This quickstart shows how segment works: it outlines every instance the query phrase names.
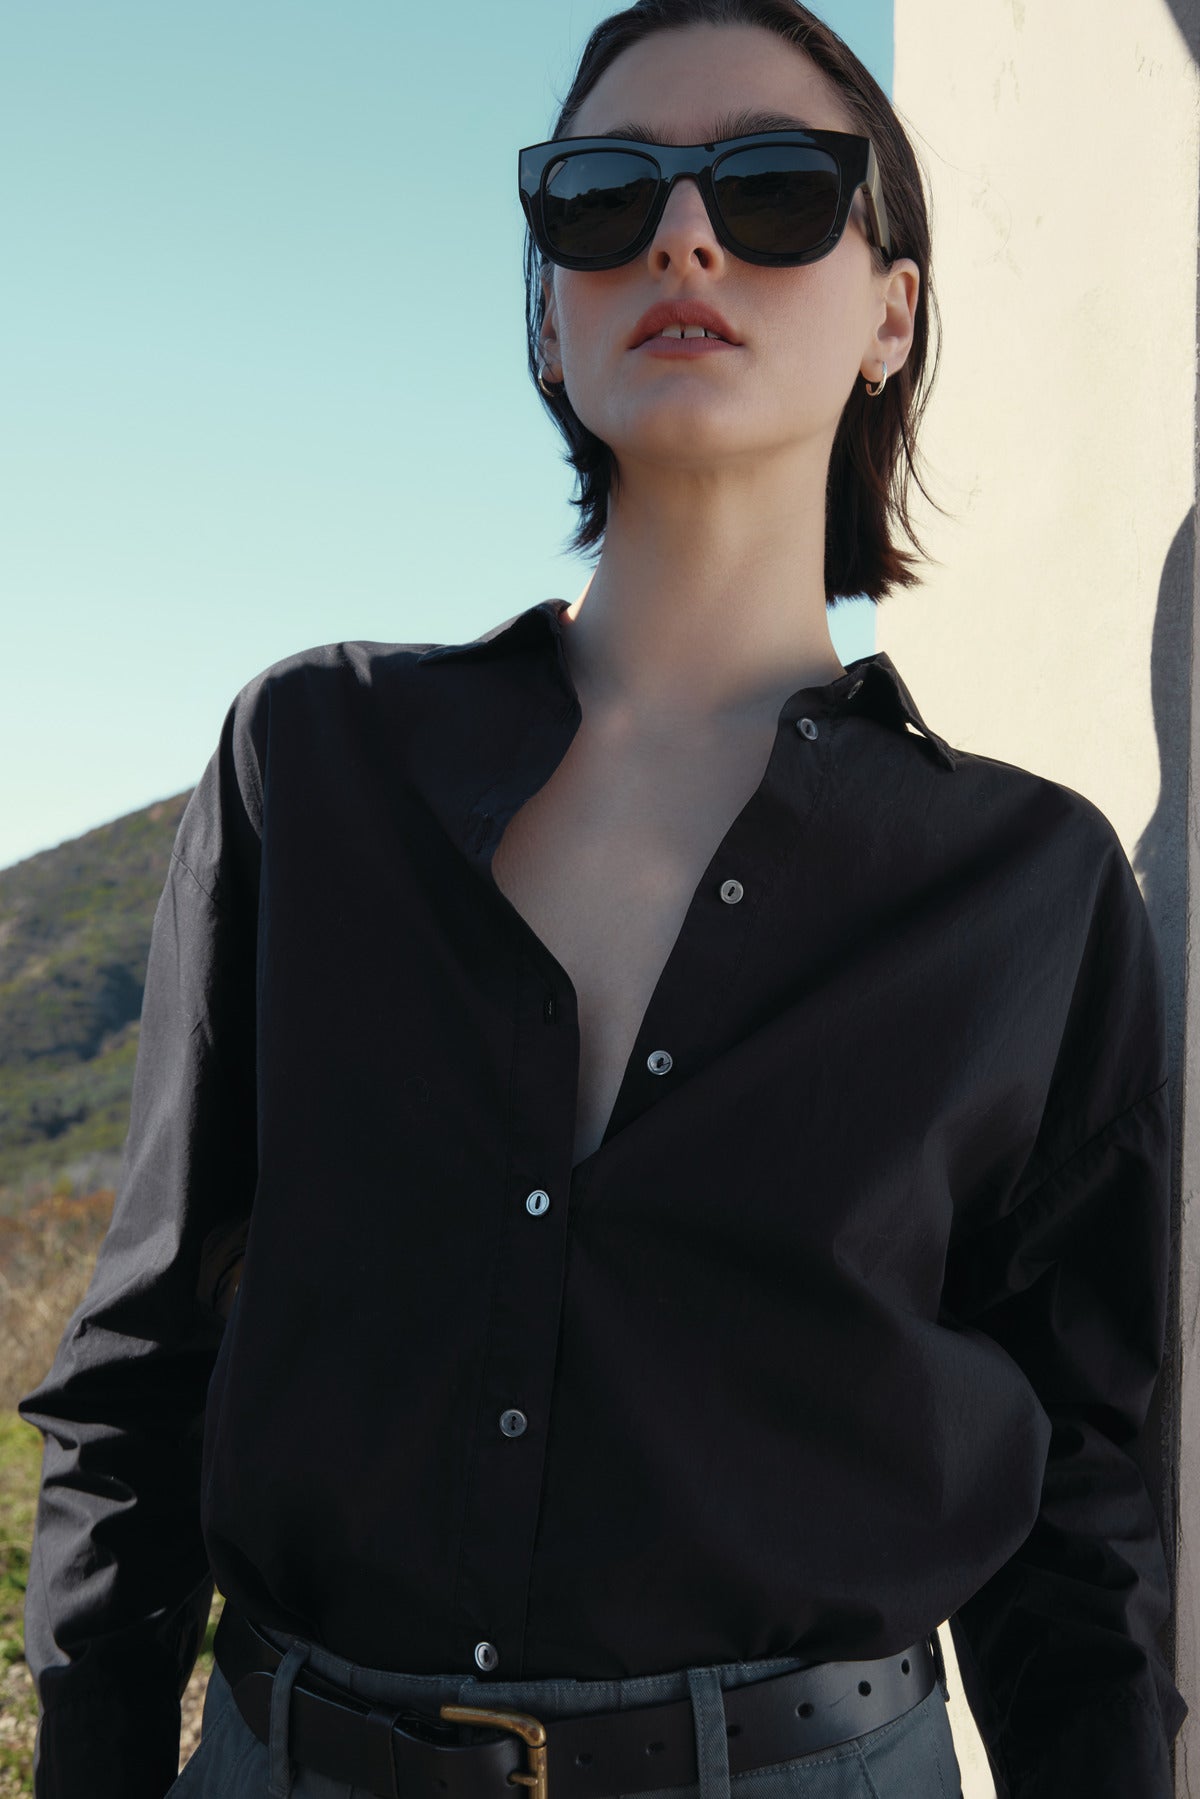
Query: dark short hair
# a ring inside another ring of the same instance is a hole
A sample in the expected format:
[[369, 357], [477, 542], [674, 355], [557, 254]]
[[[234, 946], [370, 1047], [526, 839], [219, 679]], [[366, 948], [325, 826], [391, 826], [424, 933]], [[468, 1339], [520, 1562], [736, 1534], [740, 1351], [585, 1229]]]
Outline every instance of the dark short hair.
[[[912, 147], [885, 92], [837, 33], [797, 0], [636, 0], [635, 4], [606, 18], [592, 31], [549, 137], [570, 136], [572, 122], [598, 78], [622, 51], [658, 31], [699, 23], [760, 25], [801, 48], [836, 86], [856, 129], [874, 142], [891, 230], [892, 256], [909, 256], [918, 266], [921, 278], [912, 347], [903, 367], [889, 375], [882, 395], [872, 399], [858, 380], [846, 402], [832, 445], [826, 489], [825, 580], [827, 604], [861, 595], [877, 602], [892, 589], [918, 583], [917, 558], [892, 540], [897, 523], [922, 557], [929, 559], [913, 528], [908, 508], [910, 478], [935, 506], [916, 466], [915, 437], [936, 373], [938, 350], [927, 368], [930, 317], [941, 330], [931, 279], [929, 218], [921, 177]], [[571, 502], [581, 514], [566, 550], [599, 554], [616, 467], [611, 449], [579, 420], [561, 383], [539, 395], [567, 443], [567, 460], [577, 473], [578, 492]], [[539, 337], [546, 307], [540, 279], [547, 267], [525, 226], [526, 315], [529, 369], [535, 384], [540, 370]], [[872, 243], [875, 269], [885, 271], [891, 261]]]

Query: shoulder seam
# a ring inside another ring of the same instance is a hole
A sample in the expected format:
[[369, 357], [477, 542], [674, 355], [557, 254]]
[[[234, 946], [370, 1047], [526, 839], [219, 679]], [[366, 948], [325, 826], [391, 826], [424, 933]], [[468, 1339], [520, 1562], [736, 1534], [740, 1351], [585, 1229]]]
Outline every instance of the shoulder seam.
[[1065, 1156], [1037, 1184], [1006, 1212], [982, 1225], [973, 1235], [982, 1235], [987, 1231], [1008, 1223], [1048, 1186], [1086, 1149], [1103, 1137], [1126, 1117], [1162, 1092], [1168, 1084], [1169, 1076], [1165, 1076], [1162, 1080], [1112, 1116], [1100, 1127]]
[[210, 890], [174, 848], [171, 853], [173, 862], [178, 864], [217, 910], [222, 910], [221, 906], [214, 892]]
[[979, 1241], [991, 1231], [998, 1231], [1020, 1216], [1026, 1207], [1050, 1186], [1074, 1160], [1118, 1124], [1150, 1099], [1155, 1099], [1168, 1083], [1170, 1077], [1165, 1074], [1156, 1087], [1146, 1088], [1146, 1092], [1122, 1108], [1090, 1135], [1077, 1144], [1071, 1152], [1062, 1159], [1033, 1187], [997, 1218], [990, 1218], [963, 1237], [964, 1246]]

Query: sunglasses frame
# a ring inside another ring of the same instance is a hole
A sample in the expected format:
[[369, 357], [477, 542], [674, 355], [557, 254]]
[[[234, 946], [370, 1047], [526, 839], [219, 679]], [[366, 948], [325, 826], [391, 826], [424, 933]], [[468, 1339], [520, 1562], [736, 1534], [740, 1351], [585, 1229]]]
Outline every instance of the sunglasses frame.
[[[841, 132], [793, 129], [754, 133], [706, 144], [660, 145], [618, 136], [560, 138], [520, 148], [518, 155], [518, 182], [521, 204], [534, 240], [543, 257], [561, 267], [592, 271], [620, 266], [636, 258], [653, 239], [672, 188], [683, 175], [696, 178], [714, 233], [729, 252], [743, 260], [767, 266], [797, 266], [819, 260], [833, 250], [843, 234], [856, 193], [863, 188], [873, 238], [887, 260], [892, 260], [890, 230], [875, 150], [870, 138]], [[797, 254], [752, 250], [736, 241], [721, 215], [713, 178], [723, 159], [733, 151], [775, 144], [814, 147], [833, 155], [839, 170], [839, 196], [828, 235], [814, 248]], [[656, 164], [659, 183], [645, 223], [630, 246], [618, 254], [598, 257], [569, 257], [552, 249], [545, 230], [543, 195], [549, 171], [563, 156], [588, 150], [634, 151]]]

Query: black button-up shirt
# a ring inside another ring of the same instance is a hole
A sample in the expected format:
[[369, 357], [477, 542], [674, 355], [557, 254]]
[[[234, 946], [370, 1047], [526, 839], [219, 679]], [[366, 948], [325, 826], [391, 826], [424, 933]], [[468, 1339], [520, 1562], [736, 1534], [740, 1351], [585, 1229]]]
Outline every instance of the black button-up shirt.
[[[950, 1620], [964, 1684], [998, 1776], [1018, 1799], [1169, 1799], [1168, 1744], [1187, 1712], [1157, 1642], [1171, 1605], [1162, 1534], [1130, 1444], [1144, 1420], [1165, 1345], [1171, 1143], [1161, 964], [1139, 886], [1113, 826], [1093, 802], [1055, 780], [949, 745], [925, 724], [886, 652], [785, 700], [763, 778], [714, 851], [649, 1001], [601, 1145], [573, 1167], [579, 1032], [572, 980], [492, 878], [491, 858], [506, 822], [562, 760], [582, 717], [561, 639], [563, 600], [546, 600], [465, 645], [339, 643], [284, 659], [243, 688], [183, 817], [154, 927], [128, 1141], [110, 1230], [51, 1370], [19, 1408], [47, 1437], [27, 1609], [27, 1653], [42, 1699], [37, 1792], [55, 1799], [151, 1799], [175, 1777], [178, 1707], [216, 1586], [254, 1618], [370, 1665], [412, 1672], [593, 1679], [760, 1657], [876, 1658]], [[230, 1309], [226, 1276], [244, 1241], [244, 1267]]]

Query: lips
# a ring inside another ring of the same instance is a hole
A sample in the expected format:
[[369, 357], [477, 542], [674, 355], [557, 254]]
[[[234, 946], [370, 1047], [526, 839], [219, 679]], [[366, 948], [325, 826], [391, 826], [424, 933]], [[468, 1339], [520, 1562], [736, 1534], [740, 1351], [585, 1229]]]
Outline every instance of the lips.
[[631, 333], [627, 347], [631, 349], [638, 347], [649, 338], [656, 336], [667, 326], [701, 326], [733, 345], [741, 341], [723, 316], [712, 307], [700, 302], [687, 300], [659, 302], [642, 315]]

